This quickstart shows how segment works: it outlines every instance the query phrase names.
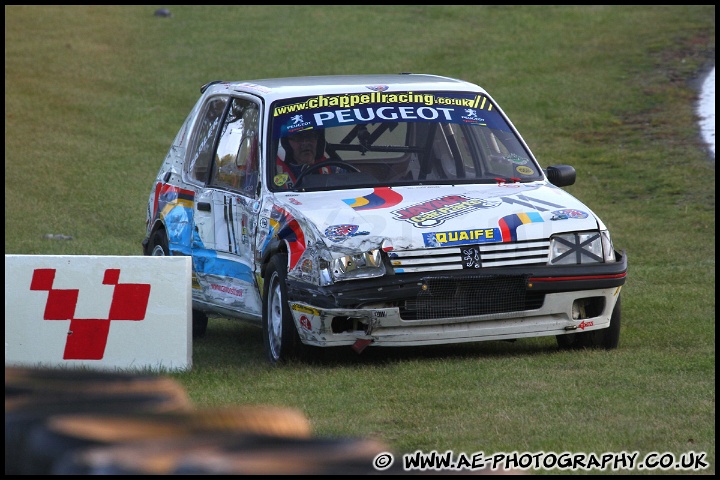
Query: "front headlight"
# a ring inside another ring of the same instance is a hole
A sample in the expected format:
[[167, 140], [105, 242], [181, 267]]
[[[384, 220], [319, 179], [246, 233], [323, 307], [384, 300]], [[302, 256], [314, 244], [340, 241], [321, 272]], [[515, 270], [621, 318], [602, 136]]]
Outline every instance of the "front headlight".
[[581, 232], [557, 235], [551, 238], [549, 264], [552, 265], [568, 265], [594, 263], [611, 262], [615, 261], [614, 251], [609, 232], [606, 230], [598, 232]]
[[603, 247], [604, 259], [605, 263], [611, 263], [616, 261], [615, 253], [613, 244], [608, 230], [601, 231]]
[[383, 276], [386, 272], [385, 266], [382, 260], [380, 249], [375, 249], [369, 251], [357, 254], [345, 256], [331, 260], [322, 270], [326, 270], [320, 276], [326, 278], [331, 277], [334, 282], [341, 281], [359, 279], [371, 278]]

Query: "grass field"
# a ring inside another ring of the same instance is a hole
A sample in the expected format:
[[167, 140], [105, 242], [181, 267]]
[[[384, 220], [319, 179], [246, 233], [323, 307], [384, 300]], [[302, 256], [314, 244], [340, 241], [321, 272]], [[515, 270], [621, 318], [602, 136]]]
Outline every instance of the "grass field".
[[[543, 166], [567, 162], [576, 168], [579, 180], [567, 190], [591, 207], [610, 228], [616, 248], [627, 250], [630, 271], [624, 291], [620, 347], [613, 351], [558, 352], [554, 338], [400, 350], [331, 351], [322, 362], [270, 368], [263, 358], [260, 330], [227, 320], [212, 318], [206, 337], [194, 343], [192, 372], [170, 374], [184, 384], [197, 405], [268, 404], [297, 407], [309, 417], [317, 435], [377, 437], [399, 454], [416, 452], [618, 452], [705, 452], [709, 467], [702, 471], [631, 471], [626, 473], [715, 473], [715, 166], [700, 138], [695, 108], [702, 73], [715, 62], [715, 6], [368, 6], [169, 6], [172, 18], [154, 17], [155, 6], [5, 6], [5, 254], [70, 255], [141, 255], [147, 194], [174, 135], [197, 98], [201, 84], [218, 79], [238, 80], [299, 75], [401, 72], [435, 73], [468, 80], [486, 88], [510, 117]], [[45, 234], [71, 235], [72, 240], [47, 240]], [[572, 473], [540, 470], [534, 473]]]

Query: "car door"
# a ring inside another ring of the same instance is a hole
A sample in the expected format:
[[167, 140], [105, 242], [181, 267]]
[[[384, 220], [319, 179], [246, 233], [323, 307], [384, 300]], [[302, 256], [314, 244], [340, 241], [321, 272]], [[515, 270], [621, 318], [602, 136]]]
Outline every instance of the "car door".
[[[230, 97], [219, 97], [208, 101], [224, 105], [222, 113], [216, 122], [217, 130], [214, 139], [207, 141], [213, 145], [207, 182], [197, 193], [194, 207], [195, 237], [193, 244], [193, 262], [198, 286], [202, 291], [203, 301], [243, 318], [259, 319], [261, 312], [261, 302], [254, 275], [254, 254], [253, 247], [259, 210], [258, 193], [258, 154], [259, 105], [250, 98]], [[211, 105], [207, 111], [213, 111]]]

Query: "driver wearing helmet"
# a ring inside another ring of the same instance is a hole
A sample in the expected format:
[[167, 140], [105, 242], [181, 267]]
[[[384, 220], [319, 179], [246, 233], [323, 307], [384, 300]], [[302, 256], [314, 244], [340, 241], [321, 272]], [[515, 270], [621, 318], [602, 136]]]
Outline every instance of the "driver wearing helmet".
[[[281, 144], [285, 151], [285, 156], [284, 160], [279, 157], [276, 160], [276, 174], [274, 179], [277, 186], [284, 186], [292, 189], [298, 175], [312, 165], [328, 159], [324, 156], [325, 144], [325, 139], [322, 131], [314, 130], [302, 130], [281, 139]], [[334, 166], [326, 166], [317, 169], [315, 173], [336, 173], [342, 169]]]

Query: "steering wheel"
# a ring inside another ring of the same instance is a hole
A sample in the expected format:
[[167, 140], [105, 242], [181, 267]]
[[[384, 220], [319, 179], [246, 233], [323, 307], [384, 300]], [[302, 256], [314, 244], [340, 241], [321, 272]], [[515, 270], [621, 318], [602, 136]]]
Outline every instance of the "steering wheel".
[[360, 170], [356, 167], [342, 160], [334, 159], [330, 159], [309, 166], [308, 168], [304, 170], [297, 176], [293, 187], [297, 188], [301, 183], [303, 178], [311, 172], [318, 170], [326, 166], [337, 166], [349, 171], [360, 173]]

